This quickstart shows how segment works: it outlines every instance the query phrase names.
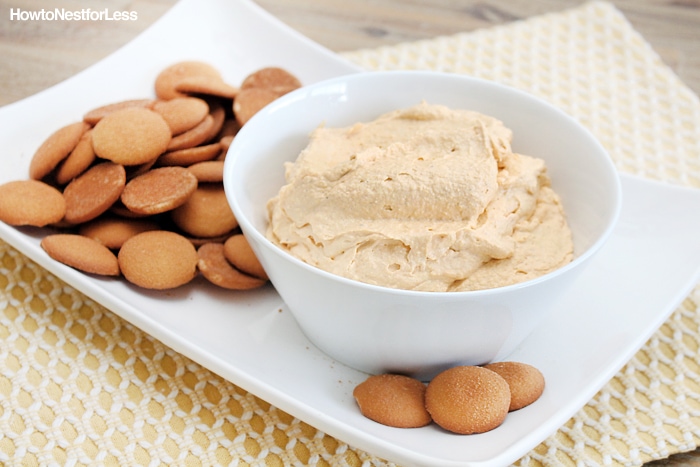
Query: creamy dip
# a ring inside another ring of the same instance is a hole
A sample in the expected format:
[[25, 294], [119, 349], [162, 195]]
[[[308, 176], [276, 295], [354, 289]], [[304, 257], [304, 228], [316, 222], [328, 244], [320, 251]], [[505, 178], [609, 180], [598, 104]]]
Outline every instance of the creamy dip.
[[293, 163], [286, 163], [285, 174], [287, 183], [268, 204], [269, 224], [267, 235], [271, 241], [305, 262], [332, 273], [362, 282], [394, 288], [427, 291], [463, 291], [499, 287], [535, 278], [567, 264], [573, 257], [572, 237], [559, 198], [551, 187], [544, 160], [511, 151], [512, 132], [496, 119], [476, 112], [422, 103], [412, 107], [390, 112], [369, 123], [358, 123], [346, 128], [317, 128], [311, 135], [309, 144]]

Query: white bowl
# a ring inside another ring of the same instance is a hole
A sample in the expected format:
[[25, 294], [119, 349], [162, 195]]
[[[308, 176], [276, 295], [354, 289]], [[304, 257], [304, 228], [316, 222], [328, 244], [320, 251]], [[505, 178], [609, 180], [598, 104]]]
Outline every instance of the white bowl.
[[[584, 266], [608, 238], [615, 225], [621, 206], [621, 189], [616, 170], [604, 148], [580, 123], [542, 100], [499, 84], [459, 75], [434, 72], [395, 71], [353, 74], [310, 85], [284, 96], [257, 113], [236, 136], [228, 152], [225, 165], [224, 184], [231, 208], [275, 287], [309, 340], [337, 361], [368, 373], [399, 372], [427, 380], [442, 369], [459, 364], [481, 364], [504, 359], [550, 313]], [[496, 289], [462, 292], [425, 292], [400, 290], [371, 285], [336, 276], [300, 261], [270, 242], [264, 234], [268, 223], [266, 205], [285, 182], [283, 163], [295, 160], [308, 141], [308, 134], [322, 122], [331, 127], [347, 126], [360, 121], [370, 121], [385, 112], [417, 104], [421, 101], [477, 111], [502, 120], [514, 133], [513, 151], [545, 159], [554, 190], [560, 195], [573, 235], [575, 259], [568, 265], [537, 279]]]

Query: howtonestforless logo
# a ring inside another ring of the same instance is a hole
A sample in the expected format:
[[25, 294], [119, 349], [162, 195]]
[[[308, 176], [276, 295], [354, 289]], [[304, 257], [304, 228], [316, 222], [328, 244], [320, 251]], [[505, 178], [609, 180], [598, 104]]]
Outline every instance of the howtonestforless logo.
[[10, 8], [10, 20], [13, 21], [134, 21], [138, 19], [138, 13], [135, 11], [110, 11], [106, 8], [101, 10], [94, 10], [90, 8], [85, 8], [78, 10], [74, 10], [61, 8], [34, 10], [27, 10], [20, 8]]

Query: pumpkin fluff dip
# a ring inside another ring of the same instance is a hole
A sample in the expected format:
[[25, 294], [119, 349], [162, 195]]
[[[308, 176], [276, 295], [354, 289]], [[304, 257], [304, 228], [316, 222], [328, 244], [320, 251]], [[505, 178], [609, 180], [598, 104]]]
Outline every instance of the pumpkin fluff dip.
[[312, 132], [310, 142], [294, 162], [285, 163], [286, 184], [268, 204], [269, 225], [266, 234], [269, 240], [303, 261], [331, 273], [365, 283], [399, 289], [436, 292], [481, 290], [505, 286], [536, 278], [559, 268], [573, 260], [572, 236], [558, 195], [552, 190], [544, 161], [536, 157], [516, 153], [511, 150], [512, 132], [497, 119], [476, 112], [424, 103], [388, 112], [373, 121], [340, 128], [319, 127]]

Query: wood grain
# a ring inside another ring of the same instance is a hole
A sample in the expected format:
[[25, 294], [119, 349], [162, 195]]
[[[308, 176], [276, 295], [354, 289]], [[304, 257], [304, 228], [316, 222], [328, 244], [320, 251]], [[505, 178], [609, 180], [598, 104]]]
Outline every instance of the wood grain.
[[[257, 0], [261, 6], [303, 34], [335, 51], [345, 51], [389, 45], [489, 27], [581, 5], [581, 0], [316, 0]], [[36, 93], [72, 76], [110, 54], [131, 40], [153, 23], [174, 4], [176, 0], [134, 0], [130, 2], [103, 0], [98, 5], [111, 11], [129, 10], [137, 12], [139, 20], [110, 22], [13, 21], [10, 16], [11, 9], [37, 10], [58, 7], [78, 10], [86, 6], [81, 0], [62, 0], [60, 5], [47, 0], [0, 0], [0, 107]], [[612, 0], [660, 56], [696, 94], [700, 94], [700, 0]], [[671, 466], [700, 467], [700, 450], [646, 464], [650, 467]]]
[[[353, 0], [258, 0], [259, 4], [297, 30], [334, 51], [345, 51], [388, 45], [477, 29], [519, 20], [535, 15], [562, 10], [581, 4], [583, 0]], [[106, 22], [14, 21], [10, 19], [10, 9], [38, 10], [57, 6], [48, 0], [0, 0], [0, 105], [11, 103], [60, 82], [105, 57], [132, 39], [151, 24], [174, 4], [175, 0], [135, 0], [128, 3], [128, 9], [138, 13], [138, 20]], [[700, 0], [617, 0], [613, 2], [652, 46], [661, 57], [696, 94], [700, 91]], [[103, 0], [99, 6], [114, 11], [127, 9], [123, 1]], [[79, 0], [63, 0], [60, 6], [67, 9], [82, 9], [85, 4]]]

